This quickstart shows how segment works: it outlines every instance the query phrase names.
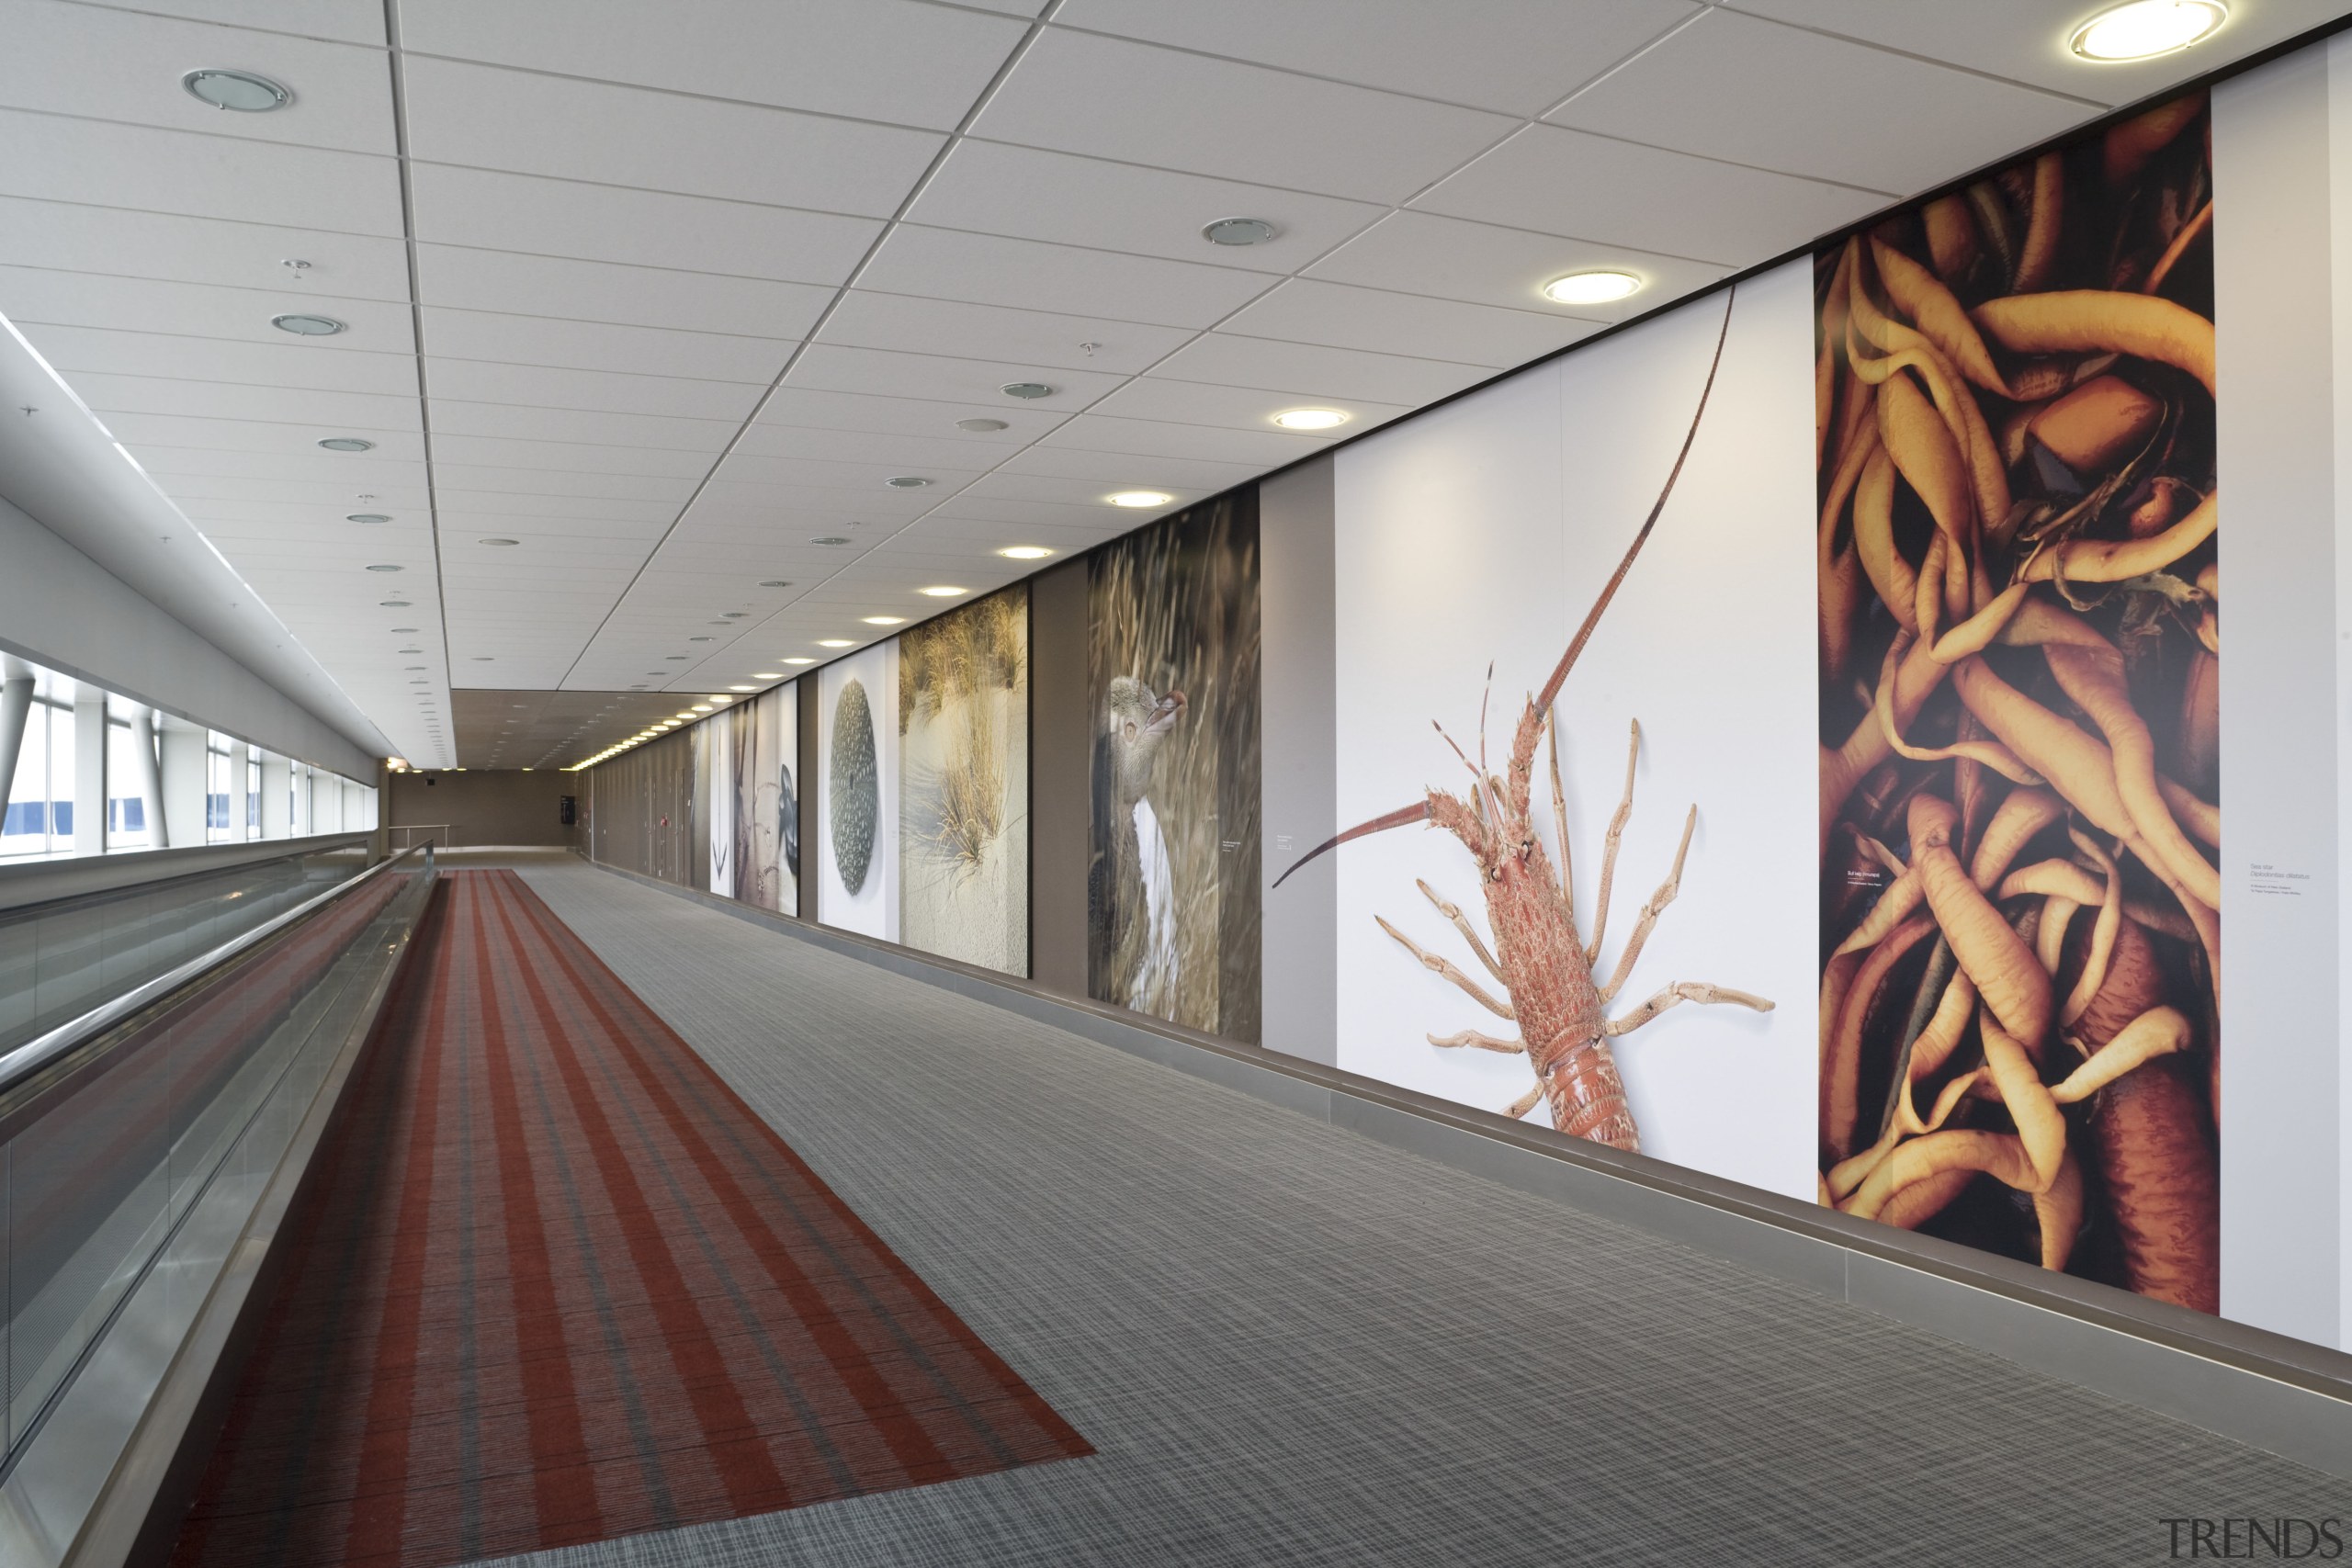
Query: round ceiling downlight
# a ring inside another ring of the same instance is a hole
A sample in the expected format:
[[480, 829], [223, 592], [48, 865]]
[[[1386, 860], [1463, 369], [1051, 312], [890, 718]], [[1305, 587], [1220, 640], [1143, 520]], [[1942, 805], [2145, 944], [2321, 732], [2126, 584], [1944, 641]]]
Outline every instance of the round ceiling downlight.
[[795, 656], [783, 660], [786, 664], [793, 666], [804, 666], [811, 664], [817, 661], [812, 658], [802, 656]]
[[1002, 384], [1000, 389], [1005, 396], [1023, 400], [1035, 400], [1050, 397], [1057, 389], [1049, 384], [1033, 381], [1015, 381]]
[[758, 585], [763, 588], [777, 589], [783, 589], [794, 586], [794, 582], [789, 580], [772, 580], [760, 582]]
[[1139, 490], [1116, 492], [1103, 498], [1111, 505], [1125, 508], [1148, 508], [1169, 503], [1174, 499], [1170, 493]]
[[1274, 225], [1263, 220], [1245, 217], [1230, 217], [1212, 221], [1202, 229], [1203, 236], [1213, 243], [1224, 246], [1250, 246], [1264, 243], [1274, 237], [1277, 231]]
[[509, 537], [483, 537], [477, 541], [486, 547], [503, 547], [519, 546], [520, 540]]
[[922, 588], [917, 591], [923, 596], [937, 598], [950, 598], [966, 594], [970, 591], [963, 587], [951, 585], [935, 585]]
[[881, 626], [898, 626], [905, 623], [905, 617], [883, 615], [866, 616], [861, 618], [865, 624]]
[[852, 639], [832, 638], [831, 639], [819, 639], [817, 646], [831, 649], [843, 649], [856, 646]]
[[1612, 302], [1631, 296], [1642, 287], [1642, 279], [1633, 274], [1614, 269], [1599, 269], [1570, 274], [1548, 282], [1542, 289], [1544, 297], [1556, 303], [1576, 305]]
[[287, 313], [271, 318], [271, 324], [279, 330], [299, 335], [314, 336], [335, 335], [346, 330], [345, 323], [334, 318], [312, 313]]
[[390, 514], [368, 513], [347, 514], [346, 520], [356, 524], [369, 525], [380, 525], [389, 523], [393, 520]]
[[2078, 57], [2099, 62], [2118, 62], [2146, 59], [2183, 50], [2211, 35], [2227, 20], [2228, 9], [2220, 0], [2132, 0], [2091, 18], [2074, 32], [2068, 45]]
[[970, 433], [982, 434], [1002, 431], [1008, 428], [1007, 421], [987, 418], [970, 418], [956, 421], [956, 427]]
[[909, 490], [930, 487], [934, 481], [928, 478], [914, 476], [897, 476], [887, 479], [884, 482], [888, 486], [895, 489]]
[[386, 573], [404, 571], [404, 567], [397, 564], [371, 564], [365, 569], [370, 571]]
[[1272, 416], [1272, 423], [1282, 428], [1297, 431], [1318, 431], [1331, 429], [1349, 422], [1351, 416], [1346, 412], [1331, 409], [1303, 408], [1281, 412]]
[[236, 70], [206, 68], [190, 71], [180, 78], [185, 91], [217, 109], [246, 113], [268, 112], [287, 106], [292, 99], [290, 91], [277, 82], [257, 73]]
[[1046, 558], [1055, 553], [1051, 548], [1038, 546], [1012, 546], [1001, 548], [996, 553], [1004, 558], [1019, 560], [1034, 560]]
[[845, 546], [851, 542], [846, 536], [812, 536], [809, 541], [813, 545], [827, 547]]
[[332, 437], [319, 440], [316, 445], [322, 448], [332, 451], [350, 453], [372, 450], [376, 444], [369, 440], [355, 437]]

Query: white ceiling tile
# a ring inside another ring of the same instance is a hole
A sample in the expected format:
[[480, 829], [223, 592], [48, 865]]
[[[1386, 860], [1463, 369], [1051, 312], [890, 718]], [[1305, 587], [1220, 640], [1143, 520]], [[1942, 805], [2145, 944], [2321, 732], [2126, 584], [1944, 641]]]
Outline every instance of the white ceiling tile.
[[[410, 294], [405, 246], [397, 238], [331, 233], [62, 202], [0, 197], [0, 265], [174, 279], [185, 282], [286, 291], [290, 299], [315, 293], [405, 303]], [[291, 258], [309, 261], [309, 268], [295, 270], [283, 265]]]
[[1048, 30], [1027, 52], [974, 123], [975, 134], [996, 140], [1369, 201], [1400, 202], [1492, 143], [1513, 128], [1503, 117], [1272, 71], [1260, 67], [1057, 28]]
[[1273, 430], [1228, 429], [1193, 423], [1106, 417], [1091, 413], [1080, 416], [1043, 439], [1043, 445], [1152, 457], [1196, 457], [1214, 461], [1252, 463], [1270, 468], [1328, 447], [1329, 441]]
[[436, 462], [584, 473], [649, 475], [692, 481], [700, 479], [711, 468], [711, 457], [704, 453], [614, 446], [595, 446], [482, 437], [436, 431], [433, 443]]
[[650, 8], [633, 0], [503, 0], [491, 6], [471, 0], [403, 0], [403, 42], [410, 50], [727, 98], [945, 130], [956, 125], [1024, 32], [1018, 23], [905, 0], [797, 0], [787, 7], [755, 0], [693, 0]]
[[960, 357], [1022, 362], [1046, 367], [1131, 374], [1148, 367], [1192, 336], [1190, 328], [1147, 325], [1125, 320], [1080, 316], [858, 289], [848, 292], [823, 325], [820, 340], [851, 346], [950, 355]]
[[489, 517], [556, 517], [618, 522], [651, 527], [664, 525], [676, 515], [682, 502], [670, 500], [649, 500], [573, 493], [489, 490], [442, 481], [436, 468], [435, 495], [444, 525], [460, 515]]
[[580, 496], [670, 502], [673, 508], [683, 505], [692, 493], [697, 479], [469, 464], [449, 461], [436, 449], [434, 476], [436, 488], [445, 498], [468, 491], [555, 497]]
[[[716, 476], [703, 487], [695, 503], [696, 513], [808, 523], [813, 532], [854, 532], [858, 525], [904, 522], [937, 505], [945, 486], [921, 491], [892, 491], [878, 485], [831, 485], [737, 479]], [[753, 459], [759, 463], [778, 463], [781, 459]]]
[[[1275, 431], [1272, 415], [1301, 405], [1297, 394], [1186, 381], [1138, 378], [1095, 405], [1092, 413], [1125, 420], [1164, 421], [1255, 431]], [[1350, 415], [1348, 423], [1323, 435], [1328, 440], [1352, 434], [1410, 412], [1408, 406], [1324, 397], [1312, 400], [1314, 406]]]
[[765, 385], [778, 375], [795, 344], [775, 339], [468, 310], [425, 307], [423, 311], [426, 348], [435, 359], [458, 359]]
[[1737, 163], [1907, 196], [2016, 149], [2069, 128], [2099, 112], [2093, 105], [1732, 12], [1714, 9], [1545, 117], [1554, 123]]
[[1019, 442], [986, 445], [955, 431], [963, 439], [811, 428], [753, 423], [733, 447], [735, 456], [818, 459], [887, 465], [893, 473], [924, 473], [935, 468], [980, 470], [1018, 447]]
[[[749, 454], [738, 449], [723, 459], [713, 475], [714, 483], [806, 487], [850, 491], [860, 495], [879, 491], [888, 499], [911, 502], [934, 501], [980, 475], [982, 468], [825, 460], [818, 458]], [[888, 479], [899, 478], [929, 478], [933, 483], [911, 492], [887, 486]]]
[[397, 503], [380, 497], [366, 504], [348, 498], [329, 506], [300, 502], [211, 500], [174, 496], [182, 512], [209, 533], [225, 536], [259, 537], [307, 533], [322, 525], [333, 525], [364, 504], [396, 518], [394, 524], [375, 525], [346, 525], [354, 528], [375, 527], [395, 533], [413, 528], [428, 534], [431, 513], [422, 485], [413, 493], [413, 504]]
[[[159, 476], [159, 484], [176, 502], [269, 502], [290, 506], [316, 508], [328, 519], [360, 509], [355, 488], [336, 480], [277, 479], [215, 476]], [[390, 513], [422, 512], [428, 502], [424, 486], [382, 485], [379, 480], [370, 491], [373, 509]], [[226, 508], [209, 508], [216, 516]], [[191, 517], [200, 509], [189, 507]]]
[[1368, 351], [1453, 359], [1501, 368], [1521, 364], [1601, 331], [1601, 322], [1304, 279], [1291, 279], [1223, 324], [1220, 332]]
[[2268, 0], [2235, 6], [2223, 28], [2194, 48], [2143, 62], [2095, 63], [2074, 53], [2068, 44], [2075, 28], [2103, 6], [2069, 0], [1972, 0], [1968, 6], [1884, 5], [1882, 0], [1729, 0], [1731, 8], [1885, 46], [2113, 106], [2131, 102], [2334, 20], [2345, 12], [2341, 0]]
[[216, 379], [242, 384], [376, 393], [413, 398], [417, 392], [414, 358], [410, 355], [347, 350], [280, 335], [281, 343], [250, 343], [34, 322], [23, 329], [43, 356], [60, 371], [153, 376], [180, 379]]
[[838, 283], [845, 278], [883, 227], [874, 220], [421, 164], [412, 173], [417, 238], [425, 243], [526, 252], [624, 264], [813, 283]]
[[384, 428], [414, 427], [419, 415], [416, 399], [375, 395], [84, 373], [66, 378], [76, 392], [94, 411], [178, 414], [287, 423], [309, 419], [346, 420], [359, 425]]
[[[1028, 365], [854, 348], [819, 343], [808, 346], [786, 377], [786, 387], [977, 404], [990, 408], [990, 417], [1012, 418], [1012, 413], [996, 413], [992, 406], [1026, 402], [1032, 407], [1057, 412], [1075, 412], [1121, 383], [1125, 377]], [[998, 390], [1004, 384], [1035, 379], [1057, 388], [1052, 397], [1035, 400], [1012, 400]]]
[[[444, 505], [437, 515], [440, 528], [451, 536], [514, 536], [526, 532], [550, 536], [636, 541], [647, 545], [661, 537], [670, 525], [675, 509], [644, 505], [635, 516], [578, 515], [556, 512], [544, 503], [527, 511], [500, 510], [512, 501], [503, 495], [478, 493], [471, 497], [474, 506]], [[607, 506], [605, 513], [623, 510]]]
[[708, 98], [421, 57], [409, 62], [405, 75], [412, 157], [419, 160], [735, 200], [886, 218], [895, 212], [944, 141], [937, 133]]
[[[395, 151], [388, 63], [379, 50], [49, 0], [15, 0], [8, 9], [8, 47], [0, 52], [0, 105], [233, 139], [385, 154]], [[285, 107], [265, 114], [222, 112], [183, 89], [180, 81], [195, 62], [228, 64], [274, 79], [293, 95]]]
[[[958, 142], [907, 214], [911, 222], [1263, 272], [1288, 274], [1384, 215], [1383, 206], [968, 138]], [[1275, 237], [1255, 246], [1214, 245], [1201, 232], [1209, 222], [1233, 216], [1254, 216], [1275, 225]]]
[[[354, 489], [367, 490], [366, 477], [397, 471], [392, 465], [424, 461], [422, 427], [413, 422], [407, 430], [360, 429], [337, 424], [280, 423], [169, 414], [117, 413], [107, 418], [107, 427], [118, 439], [133, 447], [180, 447], [223, 451], [237, 450], [327, 457], [337, 465], [336, 471], [351, 475]], [[323, 453], [316, 446], [319, 440], [355, 434], [376, 442], [376, 450], [364, 453]]]
[[1190, 0], [1174, 6], [1151, 0], [1068, 0], [1054, 18], [1057, 24], [1108, 32], [1367, 85], [1523, 116], [1533, 116], [1699, 8], [1688, 0], [1450, 0], [1441, 7], [1418, 0], [1291, 0], [1275, 6], [1247, 0]]
[[859, 277], [860, 287], [888, 293], [962, 300], [1038, 310], [1060, 309], [1113, 320], [1136, 320], [1171, 326], [1204, 328], [1262, 292], [1272, 281], [1262, 274], [1006, 237], [902, 224], [894, 229]]
[[1878, 194], [1546, 125], [1533, 125], [1446, 179], [1412, 203], [1417, 209], [1745, 268], [1865, 216], [1885, 204]]
[[720, 333], [743, 333], [755, 338], [795, 340], [805, 336], [834, 293], [831, 287], [461, 247], [421, 244], [417, 247], [420, 295], [427, 306]]
[[[994, 472], [999, 476], [1027, 475], [1085, 482], [1102, 493], [1130, 487], [1180, 488], [1204, 493], [1219, 491], [1250, 479], [1263, 470], [1263, 465], [1162, 457], [1141, 458], [1130, 454], [1038, 446], [1014, 456]], [[1138, 475], [1138, 467], [1148, 465], [1148, 475]]]
[[0, 142], [9, 152], [0, 163], [0, 195], [127, 208], [296, 228], [395, 236], [403, 232], [397, 165], [392, 158], [0, 109]]
[[[1393, 214], [1308, 270], [1317, 279], [1496, 306], [1606, 321], [1629, 319], [1720, 279], [1731, 270], [1724, 266], [1418, 212], [1403, 211]], [[1543, 286], [1564, 274], [1605, 267], [1630, 272], [1644, 279], [1645, 288], [1621, 302], [1569, 307], [1551, 306], [1541, 294]]]
[[406, 304], [383, 300], [339, 299], [298, 291], [243, 288], [27, 267], [0, 267], [0, 312], [19, 322], [43, 322], [289, 345], [289, 335], [269, 325], [274, 315], [293, 312], [324, 313], [345, 322], [348, 330], [335, 338], [339, 346], [406, 355], [413, 350], [413, 321]]
[[925, 524], [986, 525], [996, 530], [1007, 543], [1066, 544], [1073, 552], [1114, 536], [1176, 507], [1114, 511], [1100, 504], [1067, 503], [976, 495], [957, 498], [950, 509], [925, 520]]
[[714, 453], [723, 448], [740, 426], [731, 422], [467, 401], [435, 397], [430, 402], [434, 431], [481, 436], [594, 445], [632, 446]]
[[[1175, 460], [1139, 457], [1125, 457], [1126, 472], [1120, 480], [1110, 482], [1025, 473], [996, 473], [986, 477], [967, 488], [963, 498], [1050, 502], [1073, 506], [1103, 508], [1107, 525], [1114, 525], [1112, 520], [1150, 515], [1185, 506], [1212, 493], [1209, 490], [1180, 485], [1160, 472], [1159, 464]], [[1117, 489], [1148, 489], [1171, 496], [1166, 505], [1147, 509], [1111, 509], [1104, 497]]]
[[380, 46], [385, 42], [383, 10], [377, 0], [141, 0], [139, 11], [182, 17], [224, 25]]
[[[750, 429], [754, 432], [766, 425], [969, 440], [1011, 451], [1062, 422], [1073, 409], [1048, 410], [1013, 401], [990, 389], [986, 401], [961, 402], [813, 389], [787, 384], [773, 391]], [[1001, 432], [964, 432], [956, 422], [967, 419], [1000, 420], [1008, 426]], [[1075, 405], [1076, 399], [1059, 400]]]
[[1153, 369], [1152, 378], [1261, 388], [1319, 398], [1351, 398], [1395, 404], [1419, 404], [1442, 397], [1492, 375], [1487, 367], [1216, 333], [1202, 334]]
[[[356, 469], [341, 461], [350, 455], [320, 451], [260, 451], [231, 447], [133, 446], [141, 465], [169, 489], [189, 477], [225, 476], [308, 480], [338, 485], [349, 492], [346, 512], [370, 510], [356, 502], [361, 492], [381, 497], [398, 493], [422, 499], [428, 476], [423, 462], [379, 461]], [[371, 510], [389, 511], [389, 506], [374, 506]]]
[[503, 402], [543, 408], [658, 414], [688, 419], [739, 422], [747, 417], [763, 389], [745, 383], [565, 368], [431, 356], [427, 362], [427, 378], [433, 397], [475, 402]]

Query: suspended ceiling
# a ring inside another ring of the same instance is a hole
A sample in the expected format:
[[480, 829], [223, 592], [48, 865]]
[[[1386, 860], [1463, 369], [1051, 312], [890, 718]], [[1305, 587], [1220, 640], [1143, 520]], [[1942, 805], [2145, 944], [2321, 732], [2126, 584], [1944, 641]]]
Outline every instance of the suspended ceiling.
[[[2212, 40], [2154, 62], [2094, 66], [2063, 47], [2088, 5], [2032, 0], [1890, 6], [1883, 0], [166, 0], [141, 6], [9, 0], [0, 94], [0, 308], [233, 571], [131, 536], [106, 542], [116, 570], [233, 608], [256, 593], [300, 647], [249, 655], [266, 677], [329, 675], [378, 733], [353, 736], [426, 766], [491, 765], [470, 714], [494, 696], [603, 693], [549, 730], [548, 764], [585, 757], [693, 694], [755, 685], [940, 606], [922, 587], [990, 590], [1036, 568], [996, 552], [1030, 544], [1066, 555], [1591, 333], [2042, 138], [2337, 17], [2344, 0], [2242, 0]], [[288, 108], [252, 115], [212, 110], [179, 85], [198, 65], [257, 71], [293, 90]], [[1537, 291], [1563, 272], [1629, 269], [1646, 286], [1619, 306], [1558, 307]], [[1247, 249], [1207, 243], [1202, 226], [1230, 215], [1267, 220], [1275, 238]], [[1270, 416], [1306, 404], [1351, 416], [1326, 436], [1276, 429]], [[269, 322], [297, 310], [345, 322], [338, 335], [296, 339]], [[1166, 492], [1166, 507], [1122, 511], [1103, 497], [1127, 488]], [[1054, 389], [1035, 401], [1001, 394], [1015, 380]]]

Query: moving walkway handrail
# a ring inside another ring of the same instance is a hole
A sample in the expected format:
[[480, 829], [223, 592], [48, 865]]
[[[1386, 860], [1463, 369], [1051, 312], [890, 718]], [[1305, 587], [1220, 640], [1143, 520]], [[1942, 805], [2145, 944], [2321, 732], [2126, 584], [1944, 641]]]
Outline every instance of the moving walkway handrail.
[[73, 1054], [76, 1049], [156, 1002], [316, 912], [404, 861], [434, 847], [429, 840], [387, 858], [283, 913], [22, 1044], [0, 1056], [0, 1105], [4, 1105], [23, 1085]]

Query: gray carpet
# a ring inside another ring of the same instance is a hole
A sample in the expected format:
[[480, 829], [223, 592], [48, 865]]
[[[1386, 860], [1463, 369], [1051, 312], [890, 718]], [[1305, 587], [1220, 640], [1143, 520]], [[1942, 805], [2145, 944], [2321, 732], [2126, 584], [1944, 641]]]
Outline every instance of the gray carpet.
[[945, 1299], [1100, 1449], [1096, 1457], [523, 1559], [537, 1564], [1826, 1564], [2148, 1563], [2166, 1559], [2168, 1516], [2352, 1516], [2352, 1488], [2280, 1460], [1634, 1232], [1610, 1225], [583, 865], [540, 862], [525, 875], [565, 920], [718, 1069]]

